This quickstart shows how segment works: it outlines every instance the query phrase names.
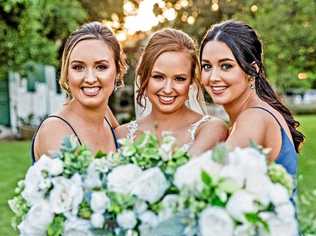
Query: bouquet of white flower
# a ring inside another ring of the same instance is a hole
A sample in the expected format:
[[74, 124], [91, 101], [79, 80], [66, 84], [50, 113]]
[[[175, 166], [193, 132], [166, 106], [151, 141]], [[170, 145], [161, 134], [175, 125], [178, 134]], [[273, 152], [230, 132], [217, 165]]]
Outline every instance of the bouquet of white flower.
[[53, 157], [42, 156], [27, 172], [25, 179], [18, 183], [15, 197], [9, 201], [9, 206], [15, 214], [13, 225], [23, 236], [94, 235], [119, 236], [167, 236], [188, 235], [215, 236], [277, 235], [295, 235], [297, 228], [294, 209], [289, 199], [292, 188], [291, 178], [282, 167], [274, 164], [268, 166], [264, 155], [257, 148], [236, 149], [230, 153], [223, 144], [193, 160], [181, 149], [175, 147], [175, 138], [169, 134], [164, 135], [161, 142], [153, 135], [147, 133], [134, 142], [130, 140], [122, 140], [119, 152], [104, 154], [98, 152], [94, 158], [85, 146], [79, 146], [73, 138], [66, 138], [58, 154]]

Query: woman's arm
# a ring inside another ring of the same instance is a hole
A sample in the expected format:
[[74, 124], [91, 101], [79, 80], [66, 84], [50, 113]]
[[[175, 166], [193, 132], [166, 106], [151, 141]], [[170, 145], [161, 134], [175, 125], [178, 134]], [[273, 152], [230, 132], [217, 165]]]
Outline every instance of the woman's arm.
[[228, 130], [226, 124], [221, 120], [217, 118], [213, 118], [209, 121], [204, 123], [198, 128], [194, 142], [192, 146], [189, 151], [189, 155], [196, 156], [212, 148], [217, 144], [225, 141], [227, 137], [228, 133]]

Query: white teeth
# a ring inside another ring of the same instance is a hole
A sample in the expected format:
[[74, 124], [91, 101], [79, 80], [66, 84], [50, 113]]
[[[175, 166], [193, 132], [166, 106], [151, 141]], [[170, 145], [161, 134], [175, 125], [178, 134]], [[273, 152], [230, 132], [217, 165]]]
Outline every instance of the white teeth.
[[227, 88], [224, 86], [219, 86], [217, 87], [213, 87], [211, 88], [215, 91], [221, 91]]
[[93, 96], [97, 95], [100, 89], [99, 87], [86, 87], [82, 88], [83, 93], [88, 96]]

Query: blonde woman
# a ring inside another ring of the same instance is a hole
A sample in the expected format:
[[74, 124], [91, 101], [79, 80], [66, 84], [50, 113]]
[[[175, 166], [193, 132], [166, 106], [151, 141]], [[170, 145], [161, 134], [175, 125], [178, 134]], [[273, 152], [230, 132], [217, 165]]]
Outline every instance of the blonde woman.
[[122, 82], [126, 67], [125, 56], [116, 38], [109, 28], [97, 22], [92, 22], [84, 25], [70, 35], [64, 47], [62, 59], [61, 74], [59, 82], [61, 86], [66, 92], [68, 96], [68, 101], [57, 114], [52, 115], [43, 121], [33, 139], [32, 146], [32, 155], [33, 161], [38, 160], [42, 154], [50, 154], [58, 150], [64, 136], [75, 135], [79, 143], [87, 145], [94, 153], [100, 150], [106, 152], [114, 151], [117, 147], [117, 143], [113, 128], [118, 125], [111, 111], [108, 106], [108, 101], [114, 89], [116, 83]]

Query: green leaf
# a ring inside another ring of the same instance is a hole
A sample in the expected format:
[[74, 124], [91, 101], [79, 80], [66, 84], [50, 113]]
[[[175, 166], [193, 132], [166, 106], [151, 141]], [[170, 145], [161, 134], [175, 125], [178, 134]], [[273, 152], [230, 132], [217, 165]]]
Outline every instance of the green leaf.
[[213, 182], [211, 177], [208, 173], [203, 170], [202, 170], [201, 174], [201, 178], [203, 183], [208, 186], [212, 186], [212, 182]]
[[66, 219], [63, 215], [59, 215], [55, 216], [52, 222], [48, 227], [47, 234], [49, 236], [61, 236], [63, 234], [64, 224], [64, 223]]
[[95, 155], [95, 159], [99, 159], [107, 156], [107, 154], [99, 150]]

